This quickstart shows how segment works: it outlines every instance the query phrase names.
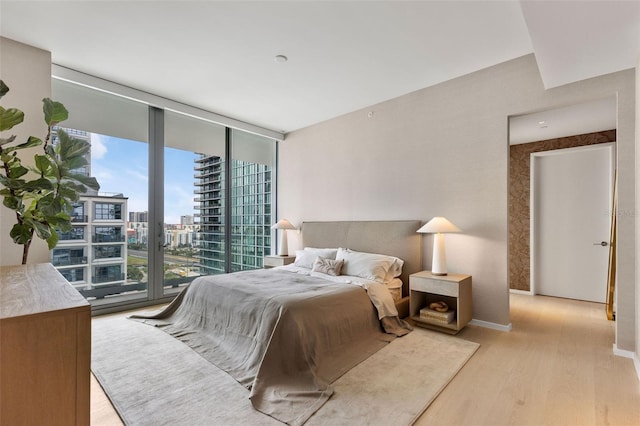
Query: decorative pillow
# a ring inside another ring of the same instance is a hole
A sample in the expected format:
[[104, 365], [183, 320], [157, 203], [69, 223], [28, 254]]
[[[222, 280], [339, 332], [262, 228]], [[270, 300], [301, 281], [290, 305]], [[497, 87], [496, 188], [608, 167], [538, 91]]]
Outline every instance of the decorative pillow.
[[311, 251], [300, 250], [296, 250], [296, 257], [294, 263], [296, 266], [311, 269], [313, 268], [314, 262], [318, 255]]
[[383, 255], [359, 252], [339, 247], [336, 259], [345, 261], [341, 274], [355, 276], [382, 283], [387, 281], [387, 276], [394, 263], [396, 258]]
[[312, 252], [313, 253], [317, 256], [323, 257], [327, 259], [332, 259], [332, 260], [336, 259], [336, 257], [338, 250], [337, 248], [318, 248], [306, 247], [305, 246], [304, 251]]
[[318, 272], [330, 275], [337, 276], [341, 274], [341, 270], [343, 266], [344, 262], [341, 260], [333, 260], [318, 256], [315, 260], [313, 265], [312, 272]]

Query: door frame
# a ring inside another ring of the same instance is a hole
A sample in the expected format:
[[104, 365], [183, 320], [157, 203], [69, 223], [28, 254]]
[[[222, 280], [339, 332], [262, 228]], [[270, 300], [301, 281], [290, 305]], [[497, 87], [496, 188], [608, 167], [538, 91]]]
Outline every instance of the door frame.
[[[616, 142], [606, 142], [608, 143], [595, 144], [547, 151], [535, 152], [530, 154], [530, 234], [530, 288], [529, 292], [532, 296], [537, 294], [535, 286], [536, 282], [535, 277], [536, 254], [535, 213], [535, 198], [536, 182], [535, 178], [536, 162], [545, 157], [556, 155], [561, 155], [571, 151], [584, 151], [604, 148], [608, 148], [611, 160], [610, 171], [611, 192], [612, 198], [614, 189], [613, 184], [615, 176], [616, 164]], [[611, 203], [609, 203], [608, 209], [611, 209]]]

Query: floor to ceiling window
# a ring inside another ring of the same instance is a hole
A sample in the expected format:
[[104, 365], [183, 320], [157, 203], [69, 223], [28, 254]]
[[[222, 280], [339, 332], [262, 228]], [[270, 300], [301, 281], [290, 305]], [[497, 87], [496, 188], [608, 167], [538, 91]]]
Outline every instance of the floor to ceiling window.
[[[131, 301], [147, 299], [147, 277], [148, 259], [145, 238], [137, 238], [142, 234], [128, 216], [128, 212], [147, 208], [148, 200], [148, 142], [147, 105], [107, 93], [89, 89], [67, 82], [53, 79], [52, 84], [52, 97], [63, 103], [69, 111], [69, 119], [59, 125], [72, 137], [83, 139], [91, 143], [91, 151], [87, 159], [90, 165], [76, 171], [96, 178], [100, 185], [100, 190], [84, 193], [73, 207], [72, 216], [73, 228], [69, 233], [59, 234], [60, 240], [51, 253], [52, 262], [71, 284], [95, 306], [110, 304], [114, 299]], [[55, 134], [52, 143], [58, 142]]]
[[163, 115], [164, 123], [164, 266], [164, 294], [172, 294], [199, 276], [225, 272], [224, 227], [224, 186], [223, 159], [225, 155], [225, 127], [217, 124], [170, 111], [165, 111]]
[[259, 268], [263, 267], [263, 256], [270, 254], [271, 241], [272, 209], [272, 173], [275, 160], [274, 155], [273, 142], [263, 137], [233, 129], [231, 133], [231, 194], [230, 198], [231, 212], [231, 271]]
[[100, 192], [84, 194], [74, 206], [72, 214], [73, 229], [60, 235], [59, 243], [51, 252], [52, 264], [98, 309], [128, 308], [136, 305], [167, 301], [198, 276], [261, 268], [263, 256], [271, 253], [271, 225], [275, 194], [275, 163], [277, 144], [274, 139], [234, 129], [194, 115], [151, 106], [147, 103], [54, 78], [52, 83], [54, 99], [66, 105], [71, 119], [60, 124], [74, 136], [87, 139], [92, 145], [90, 164], [83, 172], [96, 178], [101, 186]]

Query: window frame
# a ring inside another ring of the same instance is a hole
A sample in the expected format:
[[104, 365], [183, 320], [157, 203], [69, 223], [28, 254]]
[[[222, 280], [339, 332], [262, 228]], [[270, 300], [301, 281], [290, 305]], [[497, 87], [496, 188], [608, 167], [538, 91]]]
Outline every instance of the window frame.
[[[254, 208], [256, 212], [263, 210], [271, 215], [273, 221], [277, 216], [277, 187], [279, 142], [284, 140], [284, 134], [236, 120], [104, 80], [53, 64], [52, 69], [52, 79], [58, 79], [82, 86], [89, 90], [98, 90], [146, 104], [148, 112], [148, 156], [149, 160], [148, 213], [148, 282], [146, 297], [118, 296], [111, 298], [108, 303], [101, 299], [91, 301], [93, 314], [98, 314], [114, 312], [168, 302], [174, 298], [175, 294], [163, 295], [164, 173], [164, 110], [176, 112], [224, 126], [226, 135], [224, 159], [227, 163], [224, 172], [224, 180], [230, 188], [232, 180], [230, 163], [232, 159], [231, 140], [232, 129], [255, 134], [272, 140], [273, 145], [270, 149], [273, 163], [270, 172], [271, 181], [265, 184], [271, 193], [269, 207]], [[96, 235], [96, 222], [106, 223], [119, 220], [114, 208], [114, 218], [103, 214], [99, 218], [96, 210], [90, 207], [91, 202], [80, 202], [74, 211], [72, 223], [84, 226], [84, 240], [93, 241]], [[226, 272], [233, 271], [231, 247], [231, 226], [225, 226], [224, 259], [209, 259], [213, 263], [224, 262]], [[97, 274], [95, 268], [107, 267], [109, 258], [101, 258], [97, 264], [85, 265], [82, 273], [84, 280]], [[273, 230], [269, 230], [269, 235], [262, 236], [260, 223], [255, 223], [253, 238], [258, 239], [260, 235], [263, 243], [269, 241], [274, 243], [270, 248], [272, 253], [276, 250]], [[243, 179], [248, 184], [257, 186], [257, 174], [262, 173], [256, 163], [244, 166], [251, 174]], [[224, 209], [225, 222], [231, 223], [231, 204], [227, 202], [224, 206], [214, 205], [210, 209]], [[127, 244], [126, 229], [121, 229], [118, 241], [100, 241], [108, 246], [117, 243]], [[120, 268], [120, 275], [126, 277], [126, 263], [112, 266]], [[120, 205], [120, 216], [127, 214], [122, 203], [112, 203]], [[85, 226], [90, 222], [88, 214], [94, 215], [93, 227]], [[207, 183], [218, 187], [221, 181], [217, 180]], [[231, 196], [231, 191], [225, 191], [227, 201]], [[120, 254], [126, 255], [127, 251], [125, 248]], [[257, 197], [253, 196], [255, 205]], [[75, 283], [80, 284], [82, 279]]]

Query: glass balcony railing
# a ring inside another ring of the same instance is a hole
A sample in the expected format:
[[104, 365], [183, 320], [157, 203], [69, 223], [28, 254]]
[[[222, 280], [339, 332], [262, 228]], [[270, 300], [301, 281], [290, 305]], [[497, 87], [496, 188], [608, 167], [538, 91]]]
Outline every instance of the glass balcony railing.
[[94, 276], [92, 278], [92, 282], [95, 284], [110, 282], [117, 281], [122, 281], [126, 278], [124, 273], [117, 274], [119, 273], [115, 273], [113, 274]]
[[92, 240], [94, 243], [115, 242], [124, 242], [125, 240], [125, 236], [121, 235], [110, 235], [94, 234]]
[[84, 240], [84, 234], [72, 234], [66, 233], [68, 234], [59, 234], [59, 241], [73, 241]]
[[87, 262], [87, 257], [85, 256], [77, 256], [75, 257], [53, 258], [51, 263], [55, 266], [64, 266], [73, 265], [86, 264]]

